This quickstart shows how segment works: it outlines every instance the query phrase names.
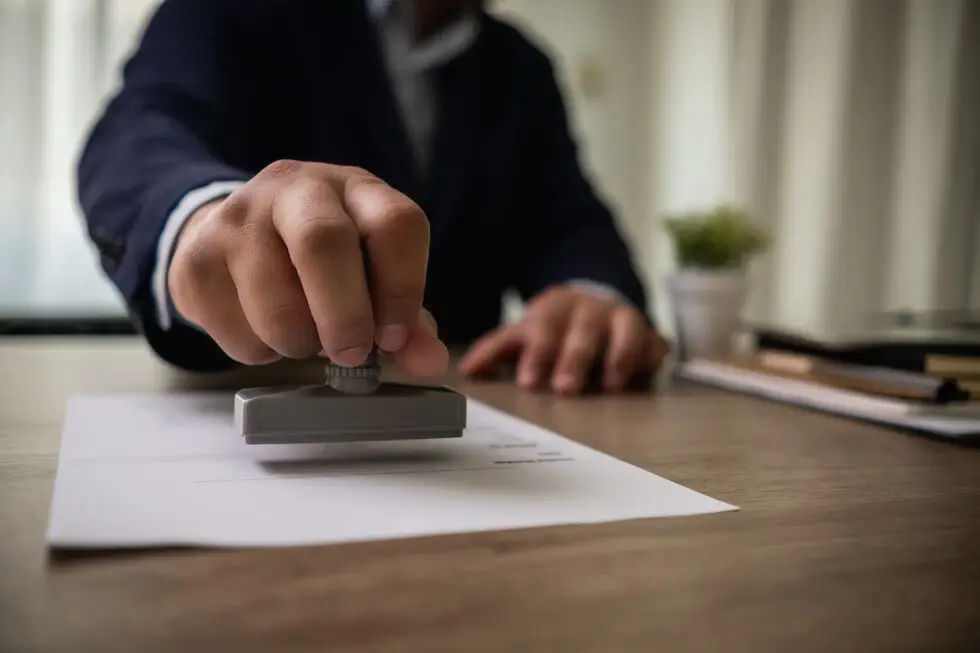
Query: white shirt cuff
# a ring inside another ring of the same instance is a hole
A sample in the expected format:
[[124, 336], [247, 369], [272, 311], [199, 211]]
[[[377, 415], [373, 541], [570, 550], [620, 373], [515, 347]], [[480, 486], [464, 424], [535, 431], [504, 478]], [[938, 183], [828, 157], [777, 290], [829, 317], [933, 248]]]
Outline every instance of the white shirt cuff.
[[588, 279], [574, 279], [566, 282], [567, 285], [574, 286], [583, 291], [594, 295], [598, 297], [629, 306], [633, 306], [633, 303], [615, 288], [609, 285]]
[[198, 209], [209, 202], [229, 195], [245, 183], [240, 181], [216, 181], [188, 192], [178, 203], [166, 220], [157, 242], [156, 261], [151, 280], [153, 294], [156, 306], [158, 326], [165, 331], [170, 329], [176, 313], [172, 311], [167, 281], [169, 267], [177, 237], [188, 218]]

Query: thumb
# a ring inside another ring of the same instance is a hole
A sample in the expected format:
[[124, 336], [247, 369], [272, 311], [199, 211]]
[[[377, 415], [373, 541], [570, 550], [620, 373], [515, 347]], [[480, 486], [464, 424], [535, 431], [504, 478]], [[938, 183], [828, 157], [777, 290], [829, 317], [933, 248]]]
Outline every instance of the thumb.
[[388, 353], [390, 360], [401, 369], [412, 375], [425, 377], [439, 375], [445, 372], [448, 366], [449, 355], [446, 347], [438, 337], [436, 323], [431, 314], [423, 308], [419, 312], [416, 325], [405, 345], [397, 351]]

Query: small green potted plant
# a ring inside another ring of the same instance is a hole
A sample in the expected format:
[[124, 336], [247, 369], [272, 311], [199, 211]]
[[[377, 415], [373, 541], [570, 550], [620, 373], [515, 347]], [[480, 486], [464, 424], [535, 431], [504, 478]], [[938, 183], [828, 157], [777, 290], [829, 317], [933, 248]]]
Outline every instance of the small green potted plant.
[[673, 308], [682, 358], [727, 356], [731, 350], [732, 337], [738, 328], [748, 289], [747, 268], [749, 261], [768, 247], [768, 237], [752, 220], [746, 212], [729, 205], [721, 205], [708, 211], [668, 216], [664, 222], [673, 243], [678, 269], [668, 280], [668, 288]]

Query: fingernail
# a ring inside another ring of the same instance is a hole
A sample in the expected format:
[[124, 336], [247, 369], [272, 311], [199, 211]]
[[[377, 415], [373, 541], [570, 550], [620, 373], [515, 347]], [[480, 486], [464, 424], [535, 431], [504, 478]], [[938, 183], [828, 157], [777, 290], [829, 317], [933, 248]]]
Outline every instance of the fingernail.
[[575, 389], [576, 385], [576, 379], [571, 373], [561, 373], [556, 377], [555, 382], [557, 389], [564, 391], [570, 391]]
[[537, 380], [536, 376], [534, 372], [530, 370], [524, 370], [519, 373], [518, 379], [518, 383], [523, 387], [527, 388], [531, 387], [535, 385]]
[[408, 333], [408, 328], [403, 325], [398, 324], [394, 325], [386, 325], [379, 328], [376, 333], [376, 341], [379, 347], [386, 351], [396, 351], [406, 344]]
[[333, 362], [345, 366], [356, 366], [364, 363], [373, 348], [369, 345], [363, 345], [340, 351], [330, 357]]

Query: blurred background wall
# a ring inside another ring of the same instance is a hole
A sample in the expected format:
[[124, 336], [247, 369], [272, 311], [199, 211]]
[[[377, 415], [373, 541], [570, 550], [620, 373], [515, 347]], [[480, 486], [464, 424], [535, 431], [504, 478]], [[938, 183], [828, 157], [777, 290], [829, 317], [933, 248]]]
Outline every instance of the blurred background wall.
[[156, 0], [0, 0], [0, 315], [120, 315], [125, 314], [115, 292], [102, 275], [94, 247], [86, 239], [75, 192], [74, 167], [83, 136], [119, 77], [119, 69]]
[[[748, 318], [821, 325], [856, 312], [980, 308], [980, 65], [980, 3], [964, 0], [492, 0], [492, 11], [514, 21], [551, 53], [558, 65], [584, 162], [606, 199], [613, 205], [648, 280], [660, 323], [671, 330], [663, 277], [674, 265], [661, 223], [663, 215], [733, 201], [746, 205], [774, 234], [774, 248], [756, 264]], [[0, 0], [0, 295], [0, 313], [122, 314], [117, 298], [99, 272], [94, 252], [85, 239], [75, 201], [72, 171], [80, 138], [118, 77], [118, 69], [157, 0]]]

